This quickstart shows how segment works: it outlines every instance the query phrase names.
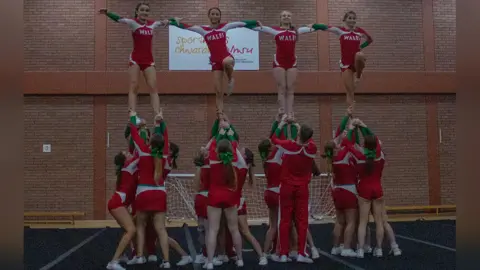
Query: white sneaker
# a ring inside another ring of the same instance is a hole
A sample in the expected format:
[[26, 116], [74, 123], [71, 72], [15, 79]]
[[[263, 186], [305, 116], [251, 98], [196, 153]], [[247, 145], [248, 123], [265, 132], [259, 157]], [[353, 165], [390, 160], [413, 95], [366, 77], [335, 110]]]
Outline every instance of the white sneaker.
[[402, 250], [399, 248], [397, 244], [395, 244], [391, 246], [391, 248], [390, 255], [392, 252], [394, 256], [400, 256], [402, 254]]
[[381, 248], [375, 248], [373, 254], [374, 257], [381, 257], [383, 256], [383, 252]]
[[339, 255], [341, 253], [342, 249], [343, 248], [337, 247], [333, 247], [331, 251], [331, 254], [334, 255]]
[[226, 255], [220, 255], [219, 254], [218, 259], [223, 261], [225, 263], [229, 262], [229, 257]]
[[313, 260], [310, 258], [302, 255], [298, 255], [296, 261], [298, 262], [311, 264], [312, 262], [313, 264]]
[[365, 246], [364, 249], [365, 253], [369, 254], [373, 252], [373, 250], [371, 246]]
[[203, 267], [203, 269], [212, 270], [214, 269], [214, 264], [212, 263], [205, 263]]
[[286, 255], [282, 255], [280, 258], [279, 262], [284, 263], [285, 263], [289, 260], [288, 259]]
[[193, 258], [192, 260], [191, 256], [182, 256], [182, 259], [175, 265], [179, 266], [183, 266], [189, 264], [193, 262]]
[[260, 257], [259, 260], [259, 265], [263, 266], [268, 264], [268, 261], [266, 255], [264, 255]]
[[195, 262], [193, 263], [198, 264], [204, 264], [206, 261], [206, 259], [204, 255], [202, 254], [198, 254], [200, 255], [196, 255]]
[[276, 254], [270, 254], [269, 259], [275, 262], [280, 262], [280, 256], [279, 256]]
[[360, 258], [364, 258], [364, 251], [361, 247], [360, 249], [358, 249], [356, 254], [357, 256], [355, 257]]
[[165, 261], [163, 262], [159, 265], [160, 268], [165, 269], [170, 269], [171, 267], [171, 266], [170, 262], [167, 261], [166, 263]]
[[298, 256], [298, 251], [290, 251], [288, 257], [294, 259], [296, 259]]
[[127, 262], [127, 266], [128, 265], [145, 264], [147, 262], [146, 258], [142, 256], [143, 257], [138, 257], [136, 256], [134, 257], [130, 260]]
[[128, 256], [124, 255], [123, 255], [119, 258], [118, 262], [128, 263], [127, 262], [129, 261]]
[[155, 255], [149, 255], [147, 260], [149, 261], [147, 262], [157, 262], [158, 260], [157, 256]]
[[344, 249], [342, 250], [340, 255], [343, 257], [357, 257], [357, 253], [352, 249]]
[[224, 262], [222, 258], [221, 260], [219, 257], [214, 257], [212, 262], [214, 266], [219, 266], [223, 265]]
[[320, 257], [319, 253], [316, 247], [313, 247], [312, 249], [311, 247], [312, 259], [316, 259]]
[[244, 265], [243, 259], [242, 261], [241, 259], [236, 261], [236, 266], [239, 267], [243, 267]]
[[230, 96], [232, 94], [234, 86], [234, 83], [235, 81], [233, 77], [228, 83], [227, 92], [227, 96]]
[[107, 264], [106, 269], [113, 270], [127, 270], [123, 266], [122, 267], [118, 261], [112, 261]]

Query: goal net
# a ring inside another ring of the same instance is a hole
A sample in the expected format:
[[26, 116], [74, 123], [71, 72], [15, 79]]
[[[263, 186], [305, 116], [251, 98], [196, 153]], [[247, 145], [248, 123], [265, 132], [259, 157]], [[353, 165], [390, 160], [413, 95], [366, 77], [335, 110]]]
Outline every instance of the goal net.
[[[167, 215], [169, 221], [191, 221], [196, 220], [194, 201], [196, 193], [193, 187], [194, 174], [170, 174], [166, 182], [168, 210]], [[310, 218], [310, 222], [326, 222], [330, 221], [334, 214], [334, 208], [330, 193], [330, 181], [326, 173], [312, 179], [310, 186], [310, 196], [309, 200]], [[246, 183], [243, 190], [243, 196], [245, 197], [247, 206], [247, 216], [250, 224], [257, 224], [268, 223], [268, 209], [264, 201], [264, 192], [266, 188], [266, 179], [264, 174], [256, 174], [256, 187], [251, 187]]]

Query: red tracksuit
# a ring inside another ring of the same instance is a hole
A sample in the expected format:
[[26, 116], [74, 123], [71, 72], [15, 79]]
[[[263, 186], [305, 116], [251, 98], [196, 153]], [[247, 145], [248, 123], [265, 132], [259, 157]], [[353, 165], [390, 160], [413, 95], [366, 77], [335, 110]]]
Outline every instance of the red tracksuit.
[[301, 145], [293, 141], [287, 140], [281, 140], [274, 136], [271, 141], [275, 144], [283, 151], [283, 161], [281, 174], [280, 197], [280, 224], [279, 228], [280, 246], [280, 255], [288, 255], [290, 246], [290, 228], [292, 221], [293, 215], [295, 215], [295, 223], [298, 235], [298, 250], [300, 255], [307, 256], [306, 247], [308, 224], [308, 208], [309, 192], [308, 185], [312, 177], [312, 163], [317, 151], [317, 148], [313, 140], [309, 140], [305, 145]]

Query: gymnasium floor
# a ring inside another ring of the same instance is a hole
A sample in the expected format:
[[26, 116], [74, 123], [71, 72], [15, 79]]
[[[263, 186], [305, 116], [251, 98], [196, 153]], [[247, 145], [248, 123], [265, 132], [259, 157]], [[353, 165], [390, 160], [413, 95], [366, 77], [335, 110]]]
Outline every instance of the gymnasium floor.
[[[350, 269], [363, 270], [386, 269], [391, 270], [404, 269], [427, 270], [456, 269], [456, 222], [452, 220], [446, 221], [430, 221], [396, 222], [391, 223], [397, 235], [397, 241], [403, 251], [403, 255], [399, 257], [388, 256], [380, 259], [368, 256], [364, 259], [349, 259], [330, 255], [332, 224], [321, 224], [309, 225], [321, 257], [310, 265], [293, 263], [281, 264], [271, 262], [265, 267], [258, 266], [255, 254], [251, 250], [251, 246], [245, 246], [244, 258], [245, 262], [245, 269], [292, 269], [314, 269], [331, 270]], [[99, 229], [36, 229], [24, 228], [24, 255], [25, 269], [60, 270], [72, 270], [77, 269], [88, 270], [105, 269], [106, 264], [111, 258], [121, 233], [120, 229], [113, 228]], [[169, 234], [176, 239], [188, 251], [183, 228], [169, 228]], [[266, 226], [252, 226], [251, 230], [259, 241], [263, 241], [263, 236], [266, 230]], [[126, 268], [129, 269], [159, 269], [157, 265], [152, 264]], [[236, 269], [234, 263], [214, 269]], [[197, 239], [196, 228], [190, 228], [193, 239]], [[178, 259], [177, 254], [172, 254], [171, 261], [173, 265]], [[193, 269], [192, 265], [178, 269]], [[389, 250], [385, 248], [385, 253]]]

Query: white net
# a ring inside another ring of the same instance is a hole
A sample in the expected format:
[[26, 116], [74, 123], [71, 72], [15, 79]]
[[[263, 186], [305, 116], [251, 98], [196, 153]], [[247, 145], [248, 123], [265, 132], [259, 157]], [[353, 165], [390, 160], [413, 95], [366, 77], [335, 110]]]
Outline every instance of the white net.
[[[193, 188], [193, 174], [170, 174], [166, 182], [167, 186], [168, 202], [168, 211], [167, 216], [170, 221], [179, 221], [196, 220], [194, 205], [194, 199], [196, 194]], [[322, 175], [313, 179], [310, 184], [310, 208], [311, 222], [317, 221], [328, 220], [334, 215], [334, 208], [330, 193], [330, 184], [329, 179], [326, 174]], [[250, 187], [245, 183], [243, 194], [246, 199], [247, 207], [247, 216], [250, 223], [260, 224], [264, 222], [268, 223], [268, 209], [264, 201], [264, 193], [266, 185], [266, 179], [264, 174], [256, 174], [256, 187]]]

